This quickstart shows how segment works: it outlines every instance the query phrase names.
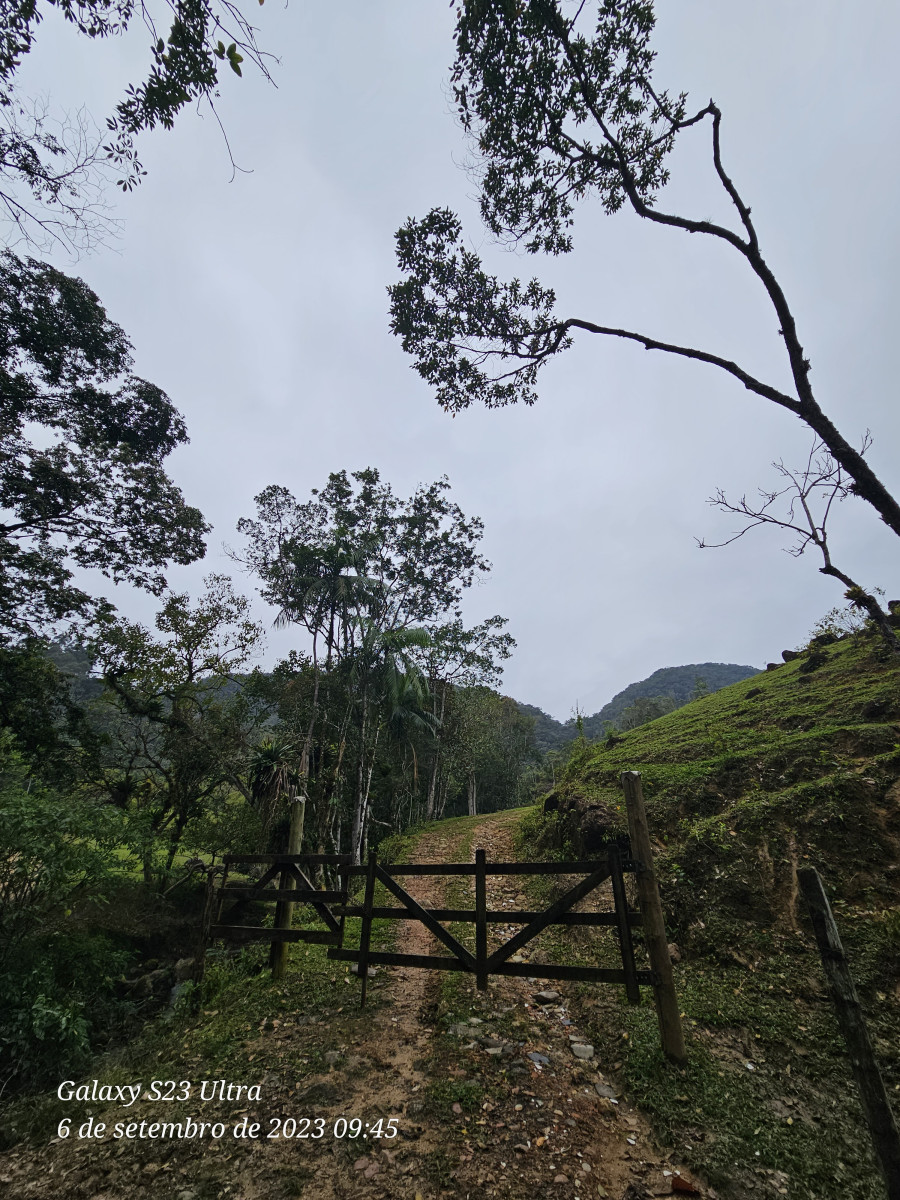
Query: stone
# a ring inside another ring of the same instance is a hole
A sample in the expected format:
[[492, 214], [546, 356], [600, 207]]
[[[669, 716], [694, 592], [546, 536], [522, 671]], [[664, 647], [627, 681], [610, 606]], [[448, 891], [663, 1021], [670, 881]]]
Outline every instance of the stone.
[[595, 1090], [600, 1097], [611, 1099], [615, 1099], [617, 1096], [617, 1091], [609, 1085], [605, 1083], [598, 1083], [593, 1086], [595, 1086]]
[[777, 663], [767, 663], [766, 668], [766, 672], [771, 671], [779, 668], [783, 664]]
[[594, 1049], [592, 1045], [580, 1043], [576, 1043], [571, 1046], [572, 1052], [577, 1059], [584, 1060], [588, 1060], [594, 1058]]
[[324, 1059], [325, 1064], [330, 1067], [336, 1066], [340, 1061], [342, 1057], [341, 1052], [336, 1050], [325, 1052]]
[[[353, 963], [349, 969], [349, 973], [359, 975], [359, 963]], [[366, 973], [368, 978], [373, 978], [376, 974], [376, 969], [373, 967], [367, 967]]]
[[830, 661], [829, 655], [823, 650], [815, 650], [801, 663], [800, 670], [803, 674], [808, 674], [817, 670]]
[[671, 962], [678, 964], [681, 960], [681, 954], [680, 949], [677, 944], [673, 942], [674, 943], [669, 943], [667, 947]]
[[564, 1184], [568, 1182], [568, 1177], [564, 1174], [559, 1174], [554, 1177], [553, 1183], [558, 1184]]
[[541, 1053], [535, 1052], [529, 1052], [526, 1057], [535, 1064], [549, 1064], [549, 1058]]
[[754, 687], [749, 690], [745, 695], [744, 699], [750, 699], [762, 694], [763, 689], [759, 687]]
[[540, 1006], [555, 1004], [561, 997], [559, 992], [547, 989], [534, 994], [533, 999], [537, 1001]]
[[781, 653], [783, 661], [786, 663], [793, 661], [800, 657], [798, 652], [790, 650], [783, 650]]
[[175, 979], [177, 983], [189, 980], [193, 977], [195, 964], [195, 960], [191, 957], [187, 957], [177, 961], [175, 967]]

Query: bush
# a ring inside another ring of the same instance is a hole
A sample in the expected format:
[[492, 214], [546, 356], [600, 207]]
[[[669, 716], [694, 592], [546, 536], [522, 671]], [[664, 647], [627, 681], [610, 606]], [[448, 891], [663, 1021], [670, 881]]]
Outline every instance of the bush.
[[60, 928], [76, 899], [100, 896], [103, 881], [109, 877], [110, 852], [118, 834], [119, 818], [113, 811], [61, 797], [34, 782], [7, 735], [0, 734], [0, 941], [0, 1079], [3, 1087], [39, 1086], [57, 1076], [59, 1069], [77, 1069], [89, 1051], [90, 1029], [107, 1025], [115, 978], [120, 975], [128, 959], [105, 938], [89, 936]]

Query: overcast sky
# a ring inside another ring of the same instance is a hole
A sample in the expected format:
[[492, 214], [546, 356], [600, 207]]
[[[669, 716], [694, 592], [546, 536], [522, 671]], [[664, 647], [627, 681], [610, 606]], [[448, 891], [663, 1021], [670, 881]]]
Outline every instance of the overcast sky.
[[[56, 265], [84, 276], [134, 343], [138, 373], [163, 387], [186, 417], [192, 442], [169, 459], [172, 475], [214, 525], [205, 562], [171, 572], [172, 586], [197, 592], [207, 571], [236, 571], [221, 550], [263, 486], [280, 482], [303, 499], [334, 470], [374, 466], [403, 495], [445, 473], [464, 512], [482, 516], [492, 572], [466, 596], [465, 614], [472, 623], [499, 612], [519, 645], [505, 672], [503, 691], [566, 720], [575, 706], [593, 713], [623, 687], [661, 667], [711, 660], [762, 665], [804, 640], [816, 619], [841, 600], [841, 586], [819, 575], [815, 559], [791, 559], [775, 531], [760, 530], [728, 549], [698, 551], [693, 536], [721, 539], [737, 526], [704, 503], [718, 485], [738, 496], [772, 480], [771, 459], [800, 463], [811, 439], [799, 422], [711, 368], [587, 336], [543, 371], [536, 408], [444, 415], [388, 330], [386, 286], [397, 278], [392, 235], [405, 220], [440, 204], [461, 212], [469, 241], [503, 277], [538, 275], [557, 289], [560, 312], [687, 342], [731, 357], [777, 385], [788, 381], [777, 323], [755, 280], [729, 248], [584, 204], [577, 213], [573, 254], [550, 262], [493, 248], [479, 222], [472, 183], [460, 168], [467, 150], [447, 95], [454, 14], [445, 1], [393, 0], [277, 4], [246, 7], [263, 47], [278, 54], [274, 89], [252, 72], [223, 80], [219, 112], [241, 172], [235, 178], [213, 117], [184, 112], [174, 129], [142, 136], [139, 148], [149, 176], [134, 194], [112, 198], [125, 231], [113, 249]], [[793, 306], [820, 402], [851, 443], [872, 429], [871, 463], [895, 493], [900, 489], [896, 379], [899, 6], [889, 0], [762, 0], [754, 5], [684, 0], [659, 6], [657, 82], [701, 106], [712, 96], [722, 109], [724, 162], [753, 211], [763, 251]], [[86, 106], [100, 122], [146, 67], [148, 36], [138, 25], [124, 40], [87, 44], [50, 9], [19, 78], [61, 107]], [[897, 542], [862, 501], [846, 503], [832, 532], [835, 562], [864, 583], [900, 597]], [[726, 216], [710, 170], [707, 125], [684, 134], [661, 205], [690, 216]], [[119, 588], [112, 597], [130, 617], [151, 620], [153, 601]], [[272, 662], [300, 639], [272, 631], [267, 660]]]

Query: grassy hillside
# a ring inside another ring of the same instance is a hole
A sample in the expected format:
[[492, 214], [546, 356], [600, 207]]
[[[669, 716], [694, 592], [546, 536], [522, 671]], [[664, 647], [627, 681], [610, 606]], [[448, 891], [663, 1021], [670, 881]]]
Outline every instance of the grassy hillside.
[[844, 1049], [839, 1039], [797, 885], [797, 867], [815, 864], [825, 880], [866, 1008], [889, 1092], [900, 1097], [900, 665], [883, 662], [873, 641], [847, 639], [692, 703], [619, 739], [579, 745], [563, 779], [547, 803], [550, 814], [530, 827], [531, 847], [571, 841], [577, 851], [592, 850], [607, 833], [625, 827], [618, 775], [628, 768], [642, 772], [670, 931], [678, 949], [677, 984], [692, 1042], [691, 1065], [677, 1073], [660, 1063], [654, 1015], [649, 1007], [631, 1011], [605, 996], [596, 1009], [595, 1037], [621, 1061], [626, 1083], [655, 1118], [659, 1131], [730, 1195], [874, 1198], [881, 1195]]
[[[734, 664], [704, 663], [661, 668], [645, 679], [631, 684], [617, 694], [597, 712], [583, 718], [584, 734], [590, 738], [599, 738], [610, 724], [616, 724], [628, 708], [641, 698], [669, 697], [678, 705], [686, 704], [694, 693], [699, 678], [711, 693], [737, 681], [743, 680], [758, 673], [758, 668]], [[534, 744], [542, 753], [552, 749], [558, 749], [572, 742], [578, 735], [575, 718], [571, 718], [564, 723], [556, 720], [535, 706], [516, 701], [519, 710], [535, 719]]]

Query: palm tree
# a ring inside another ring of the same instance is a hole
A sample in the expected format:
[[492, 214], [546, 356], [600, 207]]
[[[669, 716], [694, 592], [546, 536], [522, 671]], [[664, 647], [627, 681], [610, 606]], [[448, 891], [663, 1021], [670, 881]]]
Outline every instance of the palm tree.
[[284, 798], [295, 796], [302, 783], [301, 776], [296, 764], [301, 752], [295, 743], [284, 740], [275, 735], [263, 739], [254, 749], [249, 765], [250, 792], [262, 822], [264, 832], [268, 835], [277, 818]]

